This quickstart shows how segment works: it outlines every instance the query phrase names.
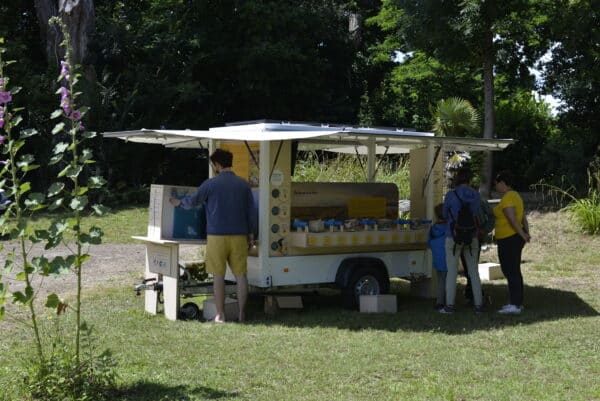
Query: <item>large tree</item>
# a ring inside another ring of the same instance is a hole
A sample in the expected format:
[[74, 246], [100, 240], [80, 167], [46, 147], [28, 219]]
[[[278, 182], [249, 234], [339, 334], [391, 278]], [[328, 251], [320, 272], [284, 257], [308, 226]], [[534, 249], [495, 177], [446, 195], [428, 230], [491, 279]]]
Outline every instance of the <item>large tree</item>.
[[[545, 49], [545, 40], [537, 28], [538, 10], [533, 5], [542, 2], [515, 0], [459, 0], [441, 1], [429, 0], [416, 2], [411, 0], [383, 0], [381, 12], [375, 20], [384, 30], [394, 37], [393, 42], [398, 46], [395, 50], [406, 53], [417, 51], [422, 51], [446, 64], [470, 64], [478, 67], [483, 83], [484, 126], [483, 138], [493, 138], [495, 134], [494, 89], [495, 70], [501, 70], [511, 76], [510, 82], [533, 85], [533, 79], [526, 66], [532, 66]], [[486, 183], [483, 190], [489, 192], [489, 184], [492, 167], [489, 156], [482, 173]]]

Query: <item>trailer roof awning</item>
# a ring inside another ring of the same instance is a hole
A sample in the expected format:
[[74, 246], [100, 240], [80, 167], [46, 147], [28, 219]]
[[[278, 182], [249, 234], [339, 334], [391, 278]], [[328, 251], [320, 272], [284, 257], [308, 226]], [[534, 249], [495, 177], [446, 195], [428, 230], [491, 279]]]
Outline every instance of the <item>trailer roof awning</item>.
[[495, 139], [444, 137], [436, 137], [433, 133], [410, 131], [391, 128], [374, 128], [327, 125], [323, 124], [254, 122], [236, 124], [204, 130], [139, 130], [102, 133], [104, 137], [121, 139], [129, 142], [155, 144], [173, 148], [207, 148], [209, 140], [258, 142], [266, 141], [299, 140], [299, 149], [306, 150], [317, 149], [340, 153], [367, 154], [369, 148], [374, 148], [376, 154], [407, 153], [412, 149], [425, 147], [429, 145], [442, 146], [448, 151], [456, 150], [469, 151], [502, 150], [515, 141], [511, 139]]

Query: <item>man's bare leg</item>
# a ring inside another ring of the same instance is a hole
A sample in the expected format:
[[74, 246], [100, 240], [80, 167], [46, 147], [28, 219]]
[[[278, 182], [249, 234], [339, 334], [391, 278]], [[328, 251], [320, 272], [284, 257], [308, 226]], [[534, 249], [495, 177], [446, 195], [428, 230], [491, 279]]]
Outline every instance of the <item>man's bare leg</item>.
[[220, 323], [225, 322], [225, 288], [224, 275], [213, 274], [213, 287], [214, 295], [216, 310], [216, 315], [214, 319], [215, 322]]
[[239, 310], [239, 321], [241, 322], [245, 321], [245, 312], [248, 295], [248, 284], [247, 277], [244, 273], [244, 275], [236, 275], [236, 285], [237, 295]]

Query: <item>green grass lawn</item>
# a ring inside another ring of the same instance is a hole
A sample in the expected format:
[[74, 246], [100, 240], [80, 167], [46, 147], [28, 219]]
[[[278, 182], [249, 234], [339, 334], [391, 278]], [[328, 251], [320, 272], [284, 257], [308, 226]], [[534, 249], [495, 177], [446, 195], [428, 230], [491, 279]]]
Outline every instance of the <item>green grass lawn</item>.
[[[411, 297], [404, 281], [395, 281], [391, 288], [398, 296], [398, 314], [363, 314], [342, 309], [340, 297], [335, 294], [306, 296], [303, 310], [287, 310], [273, 316], [263, 314], [261, 298], [251, 298], [248, 324], [216, 324], [167, 320], [162, 316], [149, 316], [143, 312], [143, 297], [135, 297], [128, 283], [111, 288], [99, 288], [88, 294], [84, 312], [85, 319], [94, 326], [98, 350], [111, 349], [118, 363], [119, 387], [115, 392], [114, 400], [482, 400], [600, 400], [600, 238], [578, 234], [560, 212], [531, 215], [533, 239], [524, 252], [524, 265], [526, 308], [521, 316], [500, 316], [494, 310], [506, 302], [506, 285], [502, 280], [484, 285], [485, 295], [493, 301], [489, 312], [477, 316], [464, 306], [455, 315], [440, 315], [432, 309], [432, 301]], [[17, 389], [19, 356], [31, 352], [30, 332], [22, 326], [11, 325], [0, 335], [0, 400], [21, 399]], [[137, 231], [112, 236], [106, 228], [107, 235], [116, 240], [144, 232], [146, 222], [141, 211], [127, 210], [119, 217], [125, 220], [140, 218], [140, 223], [122, 223]], [[482, 257], [493, 261], [495, 256], [491, 251]], [[108, 222], [109, 228], [120, 224]]]

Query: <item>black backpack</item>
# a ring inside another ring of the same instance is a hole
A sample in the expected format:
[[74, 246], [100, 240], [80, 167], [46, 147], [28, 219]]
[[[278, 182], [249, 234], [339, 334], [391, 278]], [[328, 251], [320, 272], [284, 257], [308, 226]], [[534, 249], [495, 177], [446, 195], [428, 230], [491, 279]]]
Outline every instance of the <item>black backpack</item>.
[[468, 203], [463, 202], [455, 189], [454, 193], [460, 202], [461, 206], [457, 216], [452, 216], [453, 220], [451, 224], [452, 233], [455, 245], [466, 246], [470, 246], [474, 237], [476, 237], [478, 230], [476, 219], [471, 210]]

